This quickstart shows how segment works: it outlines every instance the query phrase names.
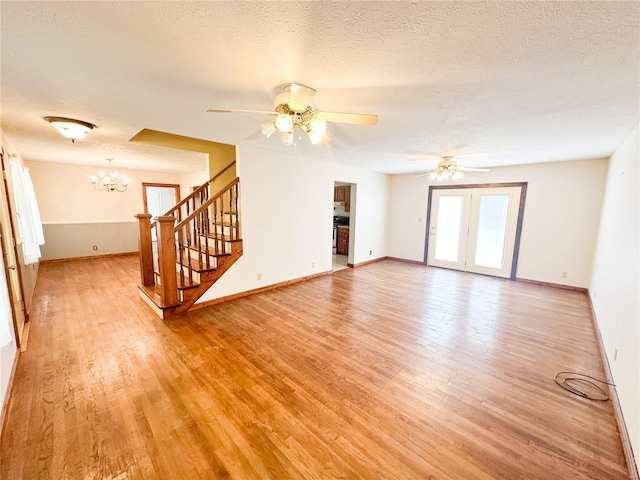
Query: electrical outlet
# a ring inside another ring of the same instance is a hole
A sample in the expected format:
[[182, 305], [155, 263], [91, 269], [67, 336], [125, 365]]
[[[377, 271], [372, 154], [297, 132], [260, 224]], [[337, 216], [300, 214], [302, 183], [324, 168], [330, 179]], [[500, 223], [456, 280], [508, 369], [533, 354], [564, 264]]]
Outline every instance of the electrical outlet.
[[563, 278], [567, 278], [567, 272], [562, 272], [561, 277]]
[[93, 251], [97, 251], [98, 250], [98, 246], [97, 245], [93, 245]]
[[617, 359], [618, 353], [618, 349], [616, 349], [618, 348], [614, 349], [614, 353], [613, 357], [614, 363]]
[[406, 249], [403, 249], [403, 255], [406, 255], [407, 251]]
[[372, 253], [372, 250], [370, 250], [369, 254], [371, 257]]
[[257, 273], [257, 280], [261, 280], [261, 273]]
[[314, 268], [315, 268], [315, 262], [312, 262], [311, 267]]

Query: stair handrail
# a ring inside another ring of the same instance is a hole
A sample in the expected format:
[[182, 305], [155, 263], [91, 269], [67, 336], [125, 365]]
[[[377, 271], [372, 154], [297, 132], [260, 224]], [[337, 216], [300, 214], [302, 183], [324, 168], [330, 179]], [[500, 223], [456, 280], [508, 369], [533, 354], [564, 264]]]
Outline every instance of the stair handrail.
[[185, 226], [188, 222], [194, 218], [213, 203], [215, 201], [220, 198], [229, 190], [235, 185], [239, 183], [239, 177], [237, 177], [224, 187], [217, 192], [214, 196], [209, 198], [206, 202], [201, 205], [188, 216], [174, 227], [174, 231], [176, 232]]
[[235, 159], [214, 176], [206, 182], [192, 192], [186, 197], [179, 202], [173, 207], [165, 213], [164, 212], [163, 216], [174, 216], [173, 212], [177, 211], [185, 204], [190, 200], [198, 195], [202, 190], [206, 188], [236, 163]]

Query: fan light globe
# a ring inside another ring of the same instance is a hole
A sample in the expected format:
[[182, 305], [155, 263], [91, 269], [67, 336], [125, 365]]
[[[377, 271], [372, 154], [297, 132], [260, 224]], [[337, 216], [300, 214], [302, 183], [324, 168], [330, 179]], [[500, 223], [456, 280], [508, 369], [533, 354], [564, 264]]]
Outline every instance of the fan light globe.
[[321, 135], [326, 131], [327, 124], [325, 120], [320, 117], [316, 115], [309, 120], [309, 126], [312, 131], [316, 134]]
[[290, 115], [285, 114], [281, 114], [276, 117], [275, 124], [276, 128], [283, 133], [291, 131], [293, 127], [293, 121]]
[[268, 138], [274, 133], [277, 131], [276, 127], [273, 122], [266, 122], [261, 124], [260, 125], [261, 129], [261, 133]]
[[281, 140], [283, 144], [289, 146], [293, 144], [293, 133], [291, 132], [286, 132], [281, 136]]
[[325, 132], [321, 131], [309, 130], [311, 131], [307, 132], [309, 137], [312, 144], [317, 144], [322, 140], [324, 133]]

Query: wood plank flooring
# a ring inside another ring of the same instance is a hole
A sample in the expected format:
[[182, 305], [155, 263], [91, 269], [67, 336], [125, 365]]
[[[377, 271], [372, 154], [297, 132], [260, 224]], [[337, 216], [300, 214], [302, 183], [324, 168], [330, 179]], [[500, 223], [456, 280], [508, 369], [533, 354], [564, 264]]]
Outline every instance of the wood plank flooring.
[[625, 463], [611, 404], [581, 399], [556, 386], [552, 378], [558, 370], [574, 370], [605, 378], [591, 323], [588, 298], [583, 294], [387, 260], [198, 311], [165, 322], [157, 318], [137, 295], [138, 265], [134, 256], [41, 265], [32, 311], [29, 345], [18, 366], [2, 441], [0, 473], [1, 479], [457, 479], [626, 479]]

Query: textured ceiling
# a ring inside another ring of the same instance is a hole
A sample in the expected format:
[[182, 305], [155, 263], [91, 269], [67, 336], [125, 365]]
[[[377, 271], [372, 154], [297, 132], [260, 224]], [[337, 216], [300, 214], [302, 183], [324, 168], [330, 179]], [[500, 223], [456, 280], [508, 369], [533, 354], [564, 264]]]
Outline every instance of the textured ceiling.
[[[218, 142], [252, 146], [338, 162], [389, 173], [415, 171], [432, 167], [437, 161], [416, 159], [427, 154], [480, 154], [458, 159], [467, 166], [489, 166], [610, 156], [639, 120], [640, 2], [514, 2], [106, 2], [1, 2], [1, 125], [25, 160], [104, 165], [105, 157], [115, 158], [114, 167], [185, 173], [204, 169], [203, 155], [127, 141], [144, 128]], [[375, 127], [329, 124], [330, 145], [314, 146], [302, 137], [293, 148], [281, 145], [277, 137], [247, 140], [267, 118], [259, 114], [206, 114], [206, 108], [270, 109], [278, 86], [292, 81], [316, 88], [315, 104], [319, 110], [378, 114], [380, 122]], [[75, 145], [62, 137], [41, 118], [47, 115], [66, 116], [92, 122], [99, 127]]]

